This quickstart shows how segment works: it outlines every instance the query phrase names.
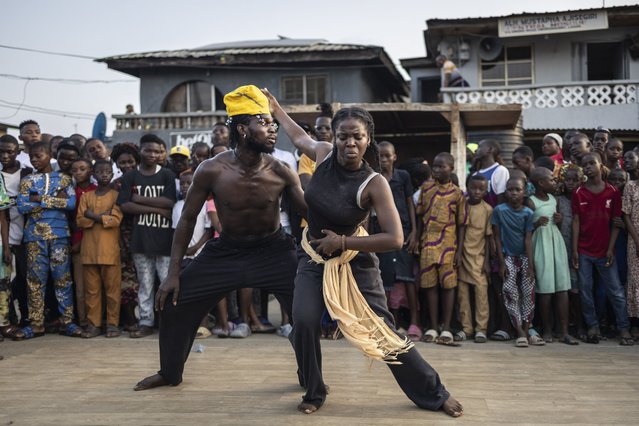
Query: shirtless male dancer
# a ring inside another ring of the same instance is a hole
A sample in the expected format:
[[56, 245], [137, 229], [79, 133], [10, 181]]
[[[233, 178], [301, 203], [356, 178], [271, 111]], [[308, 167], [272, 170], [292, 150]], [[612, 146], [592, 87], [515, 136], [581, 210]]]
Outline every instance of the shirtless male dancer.
[[[159, 342], [160, 350], [160, 372], [141, 380], [133, 389], [139, 391], [161, 386], [181, 384], [185, 364], [202, 318], [224, 295], [233, 290], [247, 287], [267, 289], [274, 294], [287, 313], [291, 315], [294, 281], [297, 265], [296, 247], [293, 239], [280, 228], [279, 201], [282, 194], [286, 193], [299, 213], [306, 217], [306, 208], [298, 176], [289, 166], [267, 154], [273, 152], [276, 139], [276, 126], [270, 114], [268, 100], [256, 86], [243, 86], [225, 96], [224, 101], [229, 115], [232, 150], [220, 154], [201, 163], [194, 175], [192, 184], [186, 197], [185, 206], [175, 231], [168, 275], [161, 285], [155, 299], [155, 306], [160, 318]], [[209, 241], [199, 255], [180, 274], [180, 265], [192, 236], [197, 216], [207, 198], [212, 192], [223, 231], [219, 239]]]

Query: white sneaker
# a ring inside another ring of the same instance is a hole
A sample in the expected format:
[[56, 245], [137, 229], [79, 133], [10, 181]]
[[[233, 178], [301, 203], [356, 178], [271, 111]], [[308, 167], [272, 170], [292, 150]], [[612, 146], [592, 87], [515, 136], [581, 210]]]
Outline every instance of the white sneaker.
[[286, 324], [281, 326], [280, 326], [276, 333], [278, 334], [276, 335], [283, 337], [288, 338], [288, 337], [292, 330], [292, 326], [290, 324]]
[[231, 331], [229, 336], [232, 338], [245, 338], [250, 336], [251, 334], [251, 330], [249, 326], [245, 323], [239, 323], [235, 329]]

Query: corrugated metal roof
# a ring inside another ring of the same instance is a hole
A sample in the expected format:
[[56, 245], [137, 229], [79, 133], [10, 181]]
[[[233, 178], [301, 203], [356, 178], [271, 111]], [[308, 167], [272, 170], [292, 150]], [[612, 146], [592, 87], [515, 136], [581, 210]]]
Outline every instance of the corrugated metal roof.
[[[181, 59], [188, 58], [198, 58], [227, 55], [253, 55], [279, 53], [327, 52], [334, 51], [365, 50], [371, 48], [378, 48], [378, 46], [371, 46], [351, 44], [339, 44], [331, 43], [321, 40], [297, 40], [286, 39], [282, 40], [263, 41], [263, 45], [254, 45], [247, 47], [231, 47], [232, 43], [226, 45], [222, 44], [218, 45], [210, 45], [194, 49], [170, 50], [152, 52], [125, 54], [98, 59], [99, 62], [118, 60], [154, 58], [160, 59], [171, 58]], [[219, 45], [222, 48], [211, 48]], [[307, 42], [302, 44], [298, 42]]]
[[266, 40], [248, 40], [228, 42], [210, 44], [202, 47], [196, 48], [192, 50], [212, 50], [236, 48], [245, 48], [268, 47], [305, 46], [320, 43], [328, 43], [328, 40], [322, 39], [294, 39], [282, 36], [278, 39]]

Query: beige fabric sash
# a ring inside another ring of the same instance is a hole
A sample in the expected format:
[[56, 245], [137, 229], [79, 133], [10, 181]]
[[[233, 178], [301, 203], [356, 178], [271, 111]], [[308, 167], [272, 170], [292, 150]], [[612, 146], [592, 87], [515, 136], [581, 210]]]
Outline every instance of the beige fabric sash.
[[[302, 248], [311, 257], [311, 261], [320, 264], [324, 264], [323, 281], [323, 293], [325, 304], [331, 317], [337, 321], [340, 330], [347, 339], [367, 356], [372, 359], [391, 364], [401, 364], [397, 359], [398, 355], [406, 352], [414, 346], [413, 342], [406, 338], [401, 338], [387, 326], [382, 317], [377, 316], [367, 303], [360, 291], [352, 273], [350, 262], [359, 252], [348, 249], [338, 257], [326, 261], [312, 248], [307, 239], [308, 227], [303, 230]], [[355, 236], [368, 236], [366, 231], [361, 225], [357, 230]]]

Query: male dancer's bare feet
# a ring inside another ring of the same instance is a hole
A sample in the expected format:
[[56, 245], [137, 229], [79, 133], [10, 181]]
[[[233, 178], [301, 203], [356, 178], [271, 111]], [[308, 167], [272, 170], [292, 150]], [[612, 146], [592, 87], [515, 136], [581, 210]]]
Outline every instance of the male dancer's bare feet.
[[451, 395], [444, 403], [441, 408], [445, 413], [452, 417], [460, 417], [463, 413], [463, 408], [461, 404], [455, 399]]
[[133, 391], [141, 391], [151, 389], [157, 387], [170, 385], [160, 374], [155, 374], [155, 375], [147, 377], [141, 381], [136, 384]]

